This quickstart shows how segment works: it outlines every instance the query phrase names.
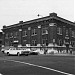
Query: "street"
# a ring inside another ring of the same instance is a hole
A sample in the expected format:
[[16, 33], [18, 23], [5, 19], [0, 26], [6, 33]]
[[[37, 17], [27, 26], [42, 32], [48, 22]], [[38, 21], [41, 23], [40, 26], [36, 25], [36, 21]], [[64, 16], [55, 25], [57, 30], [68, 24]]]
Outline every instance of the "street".
[[50, 55], [36, 55], [22, 56], [8, 56], [4, 54], [1, 54], [0, 57], [0, 73], [3, 75], [71, 75], [69, 74], [74, 75], [75, 73], [75, 56], [64, 56]]

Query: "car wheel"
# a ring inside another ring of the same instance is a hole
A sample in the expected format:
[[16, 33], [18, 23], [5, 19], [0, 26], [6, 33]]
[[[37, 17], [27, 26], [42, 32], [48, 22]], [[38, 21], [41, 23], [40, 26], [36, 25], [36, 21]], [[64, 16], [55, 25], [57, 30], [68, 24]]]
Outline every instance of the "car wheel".
[[8, 51], [7, 53], [8, 57], [10, 55]]
[[17, 55], [20, 56], [20, 53], [18, 51]]
[[28, 56], [28, 54], [25, 54], [25, 56]]
[[1, 52], [4, 53], [4, 51]]
[[39, 53], [36, 53], [37, 56]]

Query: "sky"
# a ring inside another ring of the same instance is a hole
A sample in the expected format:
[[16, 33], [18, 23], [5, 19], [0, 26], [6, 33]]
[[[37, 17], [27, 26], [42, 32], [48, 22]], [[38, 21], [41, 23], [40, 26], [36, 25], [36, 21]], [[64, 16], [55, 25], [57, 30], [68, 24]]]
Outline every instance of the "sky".
[[75, 17], [74, 12], [74, 8], [75, 6], [74, 5], [75, 1], [73, 0], [0, 0], [0, 32], [3, 27], [3, 25], [10, 26], [8, 25], [12, 25], [18, 23], [20, 22], [18, 21], [25, 21], [23, 22], [30, 20], [39, 18], [38, 17], [37, 15], [39, 14], [42, 15], [41, 17], [40, 15], [40, 19], [43, 15], [43, 17], [50, 15], [48, 14], [53, 12], [57, 13], [57, 15], [61, 17], [71, 21], [74, 22], [75, 21], [74, 18], [75, 18], [74, 15]]

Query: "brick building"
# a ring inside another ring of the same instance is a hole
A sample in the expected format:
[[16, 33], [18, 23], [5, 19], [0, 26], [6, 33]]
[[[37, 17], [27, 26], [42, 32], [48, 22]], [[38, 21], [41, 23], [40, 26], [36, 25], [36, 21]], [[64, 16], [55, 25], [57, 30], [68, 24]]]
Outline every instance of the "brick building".
[[1, 51], [2, 43], [2, 32], [0, 32], [0, 49]]
[[62, 18], [56, 15], [58, 14], [55, 13], [50, 13], [49, 16], [44, 17], [28, 21], [25, 22], [21, 21], [18, 23], [13, 25], [7, 26], [3, 26], [3, 30], [2, 28], [3, 34], [3, 46], [12, 46], [21, 47], [19, 46], [31, 48], [33, 47], [38, 48], [41, 50], [41, 48], [47, 48], [47, 50], [53, 49], [57, 50], [61, 50], [59, 51], [66, 49], [66, 51], [67, 53], [69, 49], [74, 47], [75, 41], [75, 24], [72, 22]]

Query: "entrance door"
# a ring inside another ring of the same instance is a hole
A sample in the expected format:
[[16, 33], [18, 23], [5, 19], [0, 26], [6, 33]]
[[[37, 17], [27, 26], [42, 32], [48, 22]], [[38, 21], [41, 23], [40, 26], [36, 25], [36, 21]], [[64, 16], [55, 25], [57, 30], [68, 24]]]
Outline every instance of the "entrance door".
[[68, 54], [69, 48], [69, 44], [66, 44], [66, 51]]

